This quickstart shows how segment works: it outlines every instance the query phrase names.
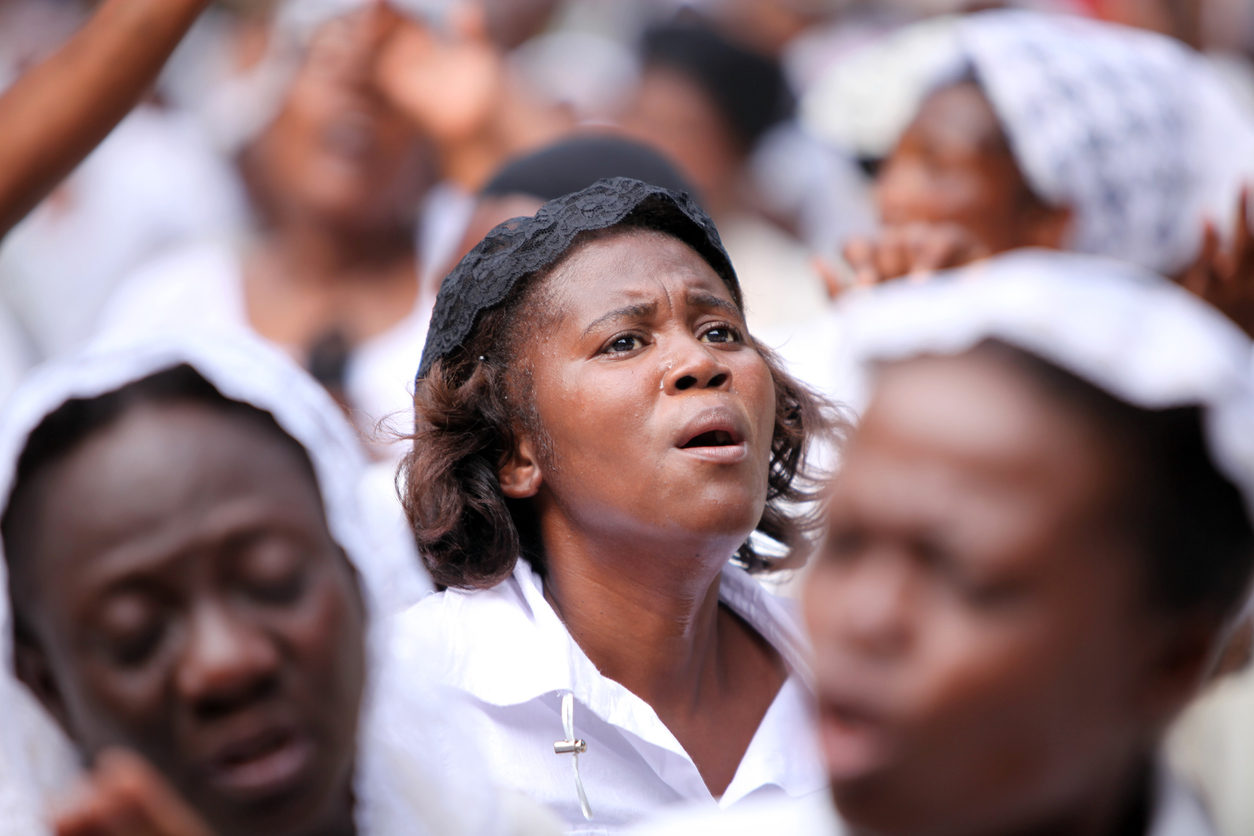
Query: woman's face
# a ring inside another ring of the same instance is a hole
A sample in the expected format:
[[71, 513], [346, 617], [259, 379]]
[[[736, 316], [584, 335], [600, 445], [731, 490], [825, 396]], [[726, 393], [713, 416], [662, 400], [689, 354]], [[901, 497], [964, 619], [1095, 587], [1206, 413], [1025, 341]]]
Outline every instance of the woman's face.
[[349, 803], [357, 713], [364, 679], [362, 608], [354, 575], [328, 530], [322, 503], [307, 462], [269, 426], [190, 401], [137, 406], [37, 475], [32, 500], [19, 510], [31, 570], [33, 645], [20, 649], [21, 673], [88, 757], [108, 746], [128, 747], [148, 759], [214, 827], [216, 832], [240, 834], [305, 833], [343, 815]]
[[421, 195], [430, 180], [428, 153], [416, 128], [380, 94], [373, 82], [373, 63], [389, 26], [397, 25], [396, 17], [377, 12], [360, 12], [328, 22], [317, 31], [276, 118], [249, 150], [247, 168], [264, 204], [279, 217], [311, 216], [329, 224], [369, 230], [412, 225]]
[[537, 429], [527, 441], [540, 465], [534, 492], [543, 525], [639, 543], [664, 538], [670, 545], [690, 541], [698, 551], [730, 555], [756, 526], [764, 510], [775, 408], [774, 385], [764, 358], [749, 343], [744, 318], [718, 274], [692, 249], [675, 238], [657, 232], [621, 231], [578, 245], [555, 269], [541, 289], [548, 314], [524, 348]]
[[977, 83], [961, 83], [940, 89], [927, 98], [879, 174], [874, 197], [884, 226], [902, 226], [912, 224], [956, 224], [993, 254], [1028, 245], [1062, 248], [1065, 225], [1032, 194], [1016, 161], [994, 110]]
[[803, 598], [814, 646], [820, 706], [820, 738], [840, 814], [861, 831], [909, 835], [1071, 832], [1068, 822], [1051, 819], [1099, 792], [1120, 791], [1132, 765], [1151, 751], [1162, 695], [1157, 676], [1162, 620], [1150, 614], [1117, 499], [1125, 488], [1112, 442], [1004, 359], [977, 351], [956, 357], [911, 360], [885, 369], [830, 494], [826, 535]]

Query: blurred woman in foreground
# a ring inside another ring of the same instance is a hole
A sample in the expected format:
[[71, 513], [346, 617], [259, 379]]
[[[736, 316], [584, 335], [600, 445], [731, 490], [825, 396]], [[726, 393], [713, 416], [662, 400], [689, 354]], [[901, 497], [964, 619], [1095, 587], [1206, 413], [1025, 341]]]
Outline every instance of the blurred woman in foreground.
[[1061, 254], [1023, 253], [987, 263], [986, 275], [942, 277], [924, 286], [886, 286], [850, 306], [854, 353], [874, 376], [870, 405], [843, 452], [842, 468], [827, 497], [825, 538], [805, 587], [804, 604], [814, 651], [820, 714], [818, 731], [831, 791], [794, 806], [774, 805], [719, 823], [720, 833], [751, 832], [769, 819], [781, 832], [933, 836], [1034, 834], [1196, 836], [1214, 832], [1203, 809], [1160, 762], [1164, 731], [1203, 684], [1249, 596], [1254, 564], [1254, 391], [1249, 374], [1250, 342], [1218, 313], [1170, 283], [1115, 264]]

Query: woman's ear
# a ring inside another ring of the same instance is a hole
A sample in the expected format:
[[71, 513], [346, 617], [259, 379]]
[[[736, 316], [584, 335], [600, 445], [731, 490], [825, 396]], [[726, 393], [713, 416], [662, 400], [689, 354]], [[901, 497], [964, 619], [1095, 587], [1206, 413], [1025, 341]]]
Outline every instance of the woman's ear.
[[1191, 701], [1213, 671], [1219, 651], [1217, 640], [1219, 631], [1212, 617], [1192, 616], [1166, 620], [1172, 625], [1156, 631], [1157, 635], [1147, 636], [1147, 643], [1152, 642], [1155, 648], [1148, 659], [1150, 667], [1143, 694], [1149, 720], [1154, 727], [1165, 728]]
[[523, 499], [536, 496], [544, 479], [535, 448], [530, 438], [524, 436], [519, 439], [513, 451], [498, 470], [498, 477], [504, 496], [513, 499]]
[[64, 700], [52, 672], [51, 665], [43, 649], [28, 639], [18, 638], [15, 647], [14, 665], [17, 678], [30, 690], [68, 736], [73, 737]]

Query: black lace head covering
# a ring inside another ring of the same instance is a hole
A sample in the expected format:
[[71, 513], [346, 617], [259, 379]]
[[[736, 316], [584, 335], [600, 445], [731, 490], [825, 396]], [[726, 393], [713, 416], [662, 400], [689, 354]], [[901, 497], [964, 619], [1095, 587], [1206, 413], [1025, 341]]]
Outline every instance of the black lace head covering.
[[482, 313], [503, 303], [522, 279], [554, 265], [568, 251], [580, 233], [620, 226], [629, 226], [659, 231], [681, 240], [697, 252], [725, 282], [737, 307], [744, 310], [739, 282], [713, 222], [687, 194], [623, 177], [600, 180], [583, 190], [548, 201], [532, 217], [511, 219], [495, 227], [445, 278], [435, 304], [417, 378], [422, 379], [436, 360], [446, 357], [466, 341]]

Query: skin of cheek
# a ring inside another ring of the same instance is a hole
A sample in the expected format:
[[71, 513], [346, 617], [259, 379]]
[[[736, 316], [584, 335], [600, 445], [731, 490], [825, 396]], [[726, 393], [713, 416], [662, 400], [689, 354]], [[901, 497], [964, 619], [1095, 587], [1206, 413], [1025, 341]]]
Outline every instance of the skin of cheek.
[[[352, 726], [347, 727], [339, 709], [355, 707], [344, 714], [354, 717], [364, 675], [363, 612], [350, 591], [352, 582], [343, 572], [324, 566], [299, 612], [252, 617], [241, 627], [263, 636], [281, 659], [279, 674], [286, 696], [293, 697], [314, 722], [323, 744], [343, 745], [345, 736], [352, 738]], [[184, 725], [183, 714], [191, 708], [170, 699], [170, 678], [176, 671], [179, 647], [163, 651], [164, 663], [134, 674], [116, 672], [89, 647], [77, 647], [67, 653], [55, 653], [53, 658], [63, 660], [57, 674], [84, 747], [91, 753], [113, 744], [136, 748], [153, 762], [177, 772], [181, 761], [179, 731]]]
[[[936, 833], [998, 832], [995, 824], [1030, 820], [1078, 798], [1126, 756], [1140, 732], [1128, 715], [1134, 714], [1137, 669], [1131, 661], [1138, 633], [1116, 616], [1103, 578], [1088, 588], [1062, 584], [1028, 612], [1007, 619], [975, 616], [944, 592], [933, 592], [916, 600], [918, 627], [909, 670], [897, 670], [886, 702], [893, 706], [898, 746], [888, 770], [836, 783], [837, 804], [849, 819], [889, 833], [928, 834], [936, 821], [951, 823]], [[833, 632], [828, 613], [845, 605], [842, 575], [816, 566], [806, 594], [806, 609], [817, 655], [847, 653], [837, 627]], [[1127, 575], [1116, 567], [1110, 574], [1125, 583]]]
[[[760, 517], [766, 494], [766, 466], [774, 414], [773, 388], [764, 364], [757, 355], [731, 361], [734, 379], [753, 380], [747, 387], [746, 400], [763, 404], [758, 420], [759, 434], [758, 447], [766, 451], [761, 474], [750, 483], [725, 484], [726, 479], [706, 485], [694, 483], [692, 473], [676, 472], [671, 456], [669, 435], [661, 431], [659, 416], [663, 412], [649, 407], [659, 388], [650, 377], [633, 377], [628, 387], [617, 386], [619, 372], [582, 374], [576, 366], [554, 376], [556, 380], [540, 377], [536, 386], [542, 387], [540, 420], [556, 448], [548, 481], [556, 502], [573, 516], [598, 518], [603, 525], [628, 531], [641, 527], [681, 530], [693, 528], [754, 527]], [[611, 451], [600, 449], [606, 439], [647, 439], [645, 444], [615, 443]], [[594, 416], [610, 416], [613, 428], [589, 426]], [[770, 392], [763, 393], [759, 377], [763, 377]], [[695, 501], [694, 489], [704, 496], [705, 501]]]

